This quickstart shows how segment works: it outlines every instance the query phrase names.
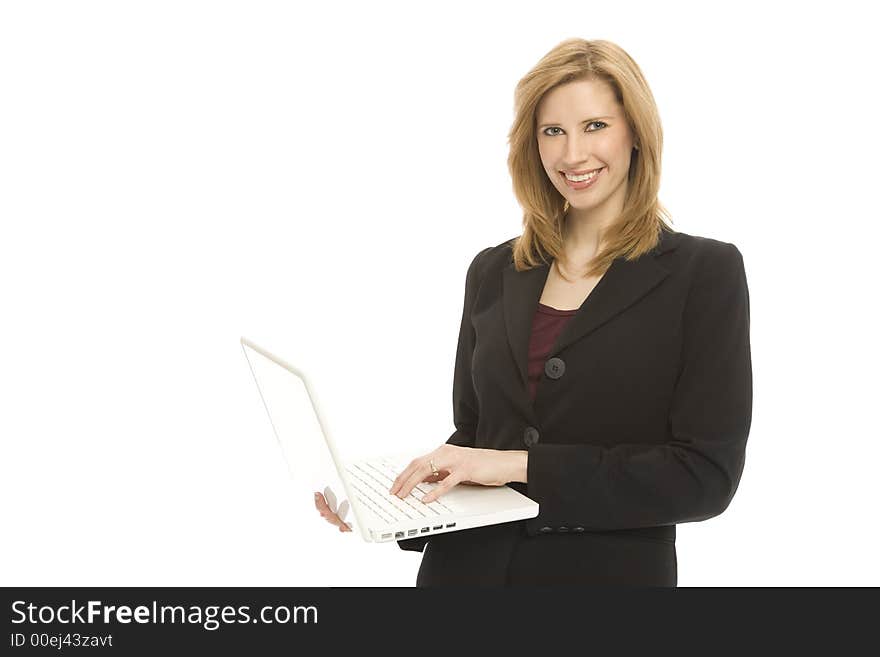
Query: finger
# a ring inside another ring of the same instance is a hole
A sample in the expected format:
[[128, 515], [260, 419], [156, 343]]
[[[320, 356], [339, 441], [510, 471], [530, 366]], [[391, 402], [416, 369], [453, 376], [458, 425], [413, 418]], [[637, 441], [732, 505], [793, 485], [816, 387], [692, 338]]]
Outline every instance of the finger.
[[444, 469], [440, 469], [437, 475], [432, 474], [427, 477], [424, 481], [428, 483], [435, 483], [443, 479], [449, 475], [449, 471]]
[[445, 479], [436, 486], [433, 490], [426, 494], [421, 498], [421, 502], [426, 504], [434, 501], [438, 498], [443, 495], [463, 479], [463, 476], [456, 473], [451, 473]]
[[[427, 458], [424, 456], [420, 456], [420, 457], [409, 462], [409, 463], [397, 477], [394, 482], [388, 490], [393, 496], [400, 492], [401, 487], [408, 481], [417, 470], [421, 470], [422, 464], [422, 459]], [[430, 457], [430, 455], [425, 456]]]
[[[431, 458], [433, 458], [436, 452], [434, 451], [412, 460], [402, 472], [398, 474], [392, 485], [389, 489], [389, 493], [393, 495], [398, 494], [406, 483], [412, 479], [416, 473], [423, 473], [425, 469], [424, 465]], [[427, 469], [430, 474], [430, 465]]]
[[324, 519], [333, 524], [340, 524], [337, 515], [330, 509], [325, 500], [319, 493], [315, 493], [315, 505]]
[[329, 523], [338, 527], [345, 523], [341, 520], [338, 515], [326, 510], [321, 512], [321, 517], [325, 519]]
[[412, 472], [417, 466], [417, 461], [415, 460], [409, 463], [405, 469], [398, 474], [388, 492], [393, 495], [399, 491], [402, 484], [408, 479]]
[[326, 499], [327, 504], [333, 513], [336, 513], [337, 509], [337, 500], [335, 494], [329, 486], [326, 486], [324, 490], [324, 495]]
[[315, 498], [315, 505], [322, 514], [328, 513], [332, 513], [332, 509], [330, 509], [329, 505], [326, 500], [321, 494], [317, 494]]
[[341, 502], [337, 511], [337, 515], [340, 519], [340, 520], [344, 522], [349, 509], [349, 503], [347, 499]]
[[416, 469], [402, 485], [397, 495], [402, 499], [409, 495], [413, 488], [423, 481], [428, 477], [432, 475], [432, 472], [430, 464], [426, 462]]

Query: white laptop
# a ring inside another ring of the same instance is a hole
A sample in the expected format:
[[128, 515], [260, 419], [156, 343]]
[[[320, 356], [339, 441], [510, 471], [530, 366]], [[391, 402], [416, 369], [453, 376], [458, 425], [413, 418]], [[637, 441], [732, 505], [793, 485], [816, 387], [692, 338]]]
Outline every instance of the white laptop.
[[[338, 452], [330, 435], [314, 389], [301, 369], [294, 367], [242, 336], [241, 344], [293, 479], [299, 483], [300, 494], [311, 496], [310, 491], [323, 490], [331, 507], [344, 521], [349, 505], [353, 511], [355, 524], [366, 542], [387, 542], [532, 518], [538, 515], [539, 504], [508, 486], [485, 486], [458, 484], [433, 502], [424, 504], [419, 499], [438, 485], [424, 482], [417, 485], [404, 500], [388, 492], [395, 478], [417, 454], [392, 454], [346, 459]], [[341, 481], [341, 490], [347, 498], [338, 504], [332, 487], [327, 484], [332, 481], [336, 486]], [[380, 439], [382, 435], [369, 435], [364, 440]], [[316, 521], [325, 523], [315, 510]]]

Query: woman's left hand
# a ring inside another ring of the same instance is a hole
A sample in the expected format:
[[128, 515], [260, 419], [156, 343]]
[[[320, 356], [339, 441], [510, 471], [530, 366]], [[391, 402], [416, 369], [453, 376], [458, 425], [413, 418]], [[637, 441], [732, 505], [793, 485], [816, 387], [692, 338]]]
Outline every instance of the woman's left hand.
[[[428, 503], [435, 500], [459, 483], [498, 486], [509, 483], [511, 471], [511, 453], [500, 450], [463, 447], [449, 444], [445, 444], [434, 451], [415, 459], [398, 475], [389, 491], [403, 499], [421, 482], [439, 483], [436, 488], [421, 498], [422, 503]], [[432, 475], [431, 460], [439, 471], [437, 475]]]

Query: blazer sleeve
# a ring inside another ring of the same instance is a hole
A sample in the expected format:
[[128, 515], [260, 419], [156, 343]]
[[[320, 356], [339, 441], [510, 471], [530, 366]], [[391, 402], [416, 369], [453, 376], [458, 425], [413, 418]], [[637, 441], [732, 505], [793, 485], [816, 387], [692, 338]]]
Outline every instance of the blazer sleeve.
[[681, 366], [671, 402], [669, 423], [672, 439], [664, 444], [627, 443], [609, 447], [587, 444], [536, 444], [529, 449], [527, 469], [527, 495], [540, 504], [540, 515], [525, 522], [528, 536], [540, 535], [542, 527], [581, 526], [588, 530], [609, 530], [667, 525], [699, 521], [721, 514], [729, 505], [737, 489], [743, 469], [752, 411], [749, 293], [741, 254], [734, 244], [722, 243], [718, 247], [704, 248], [683, 312], [683, 341]]
[[471, 317], [474, 301], [482, 279], [480, 262], [482, 258], [492, 247], [488, 247], [476, 255], [468, 269], [466, 277], [464, 301], [456, 353], [452, 391], [454, 431], [445, 443], [466, 447], [474, 447], [478, 417], [478, 405], [472, 379], [472, 361], [475, 344], [475, 332]]
[[[458, 339], [454, 368], [452, 397], [453, 403], [453, 418], [455, 430], [445, 443], [471, 448], [475, 443], [475, 439], [478, 414], [478, 406], [472, 379], [472, 360], [475, 342], [475, 333], [471, 318], [471, 313], [481, 278], [481, 259], [493, 247], [488, 247], [476, 255], [469, 266], [466, 276], [463, 308]], [[421, 552], [430, 537], [417, 537], [397, 541], [400, 548], [404, 550]]]

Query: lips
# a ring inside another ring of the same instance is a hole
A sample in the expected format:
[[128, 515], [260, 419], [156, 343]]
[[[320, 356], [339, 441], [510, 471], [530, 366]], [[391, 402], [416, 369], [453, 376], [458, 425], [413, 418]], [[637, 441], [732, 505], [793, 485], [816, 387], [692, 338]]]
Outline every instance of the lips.
[[577, 182], [568, 179], [568, 178], [562, 171], [560, 174], [566, 186], [573, 190], [582, 191], [590, 189], [597, 184], [597, 182], [601, 176], [601, 173], [604, 169], [604, 167], [593, 171], [596, 171], [588, 180]]

